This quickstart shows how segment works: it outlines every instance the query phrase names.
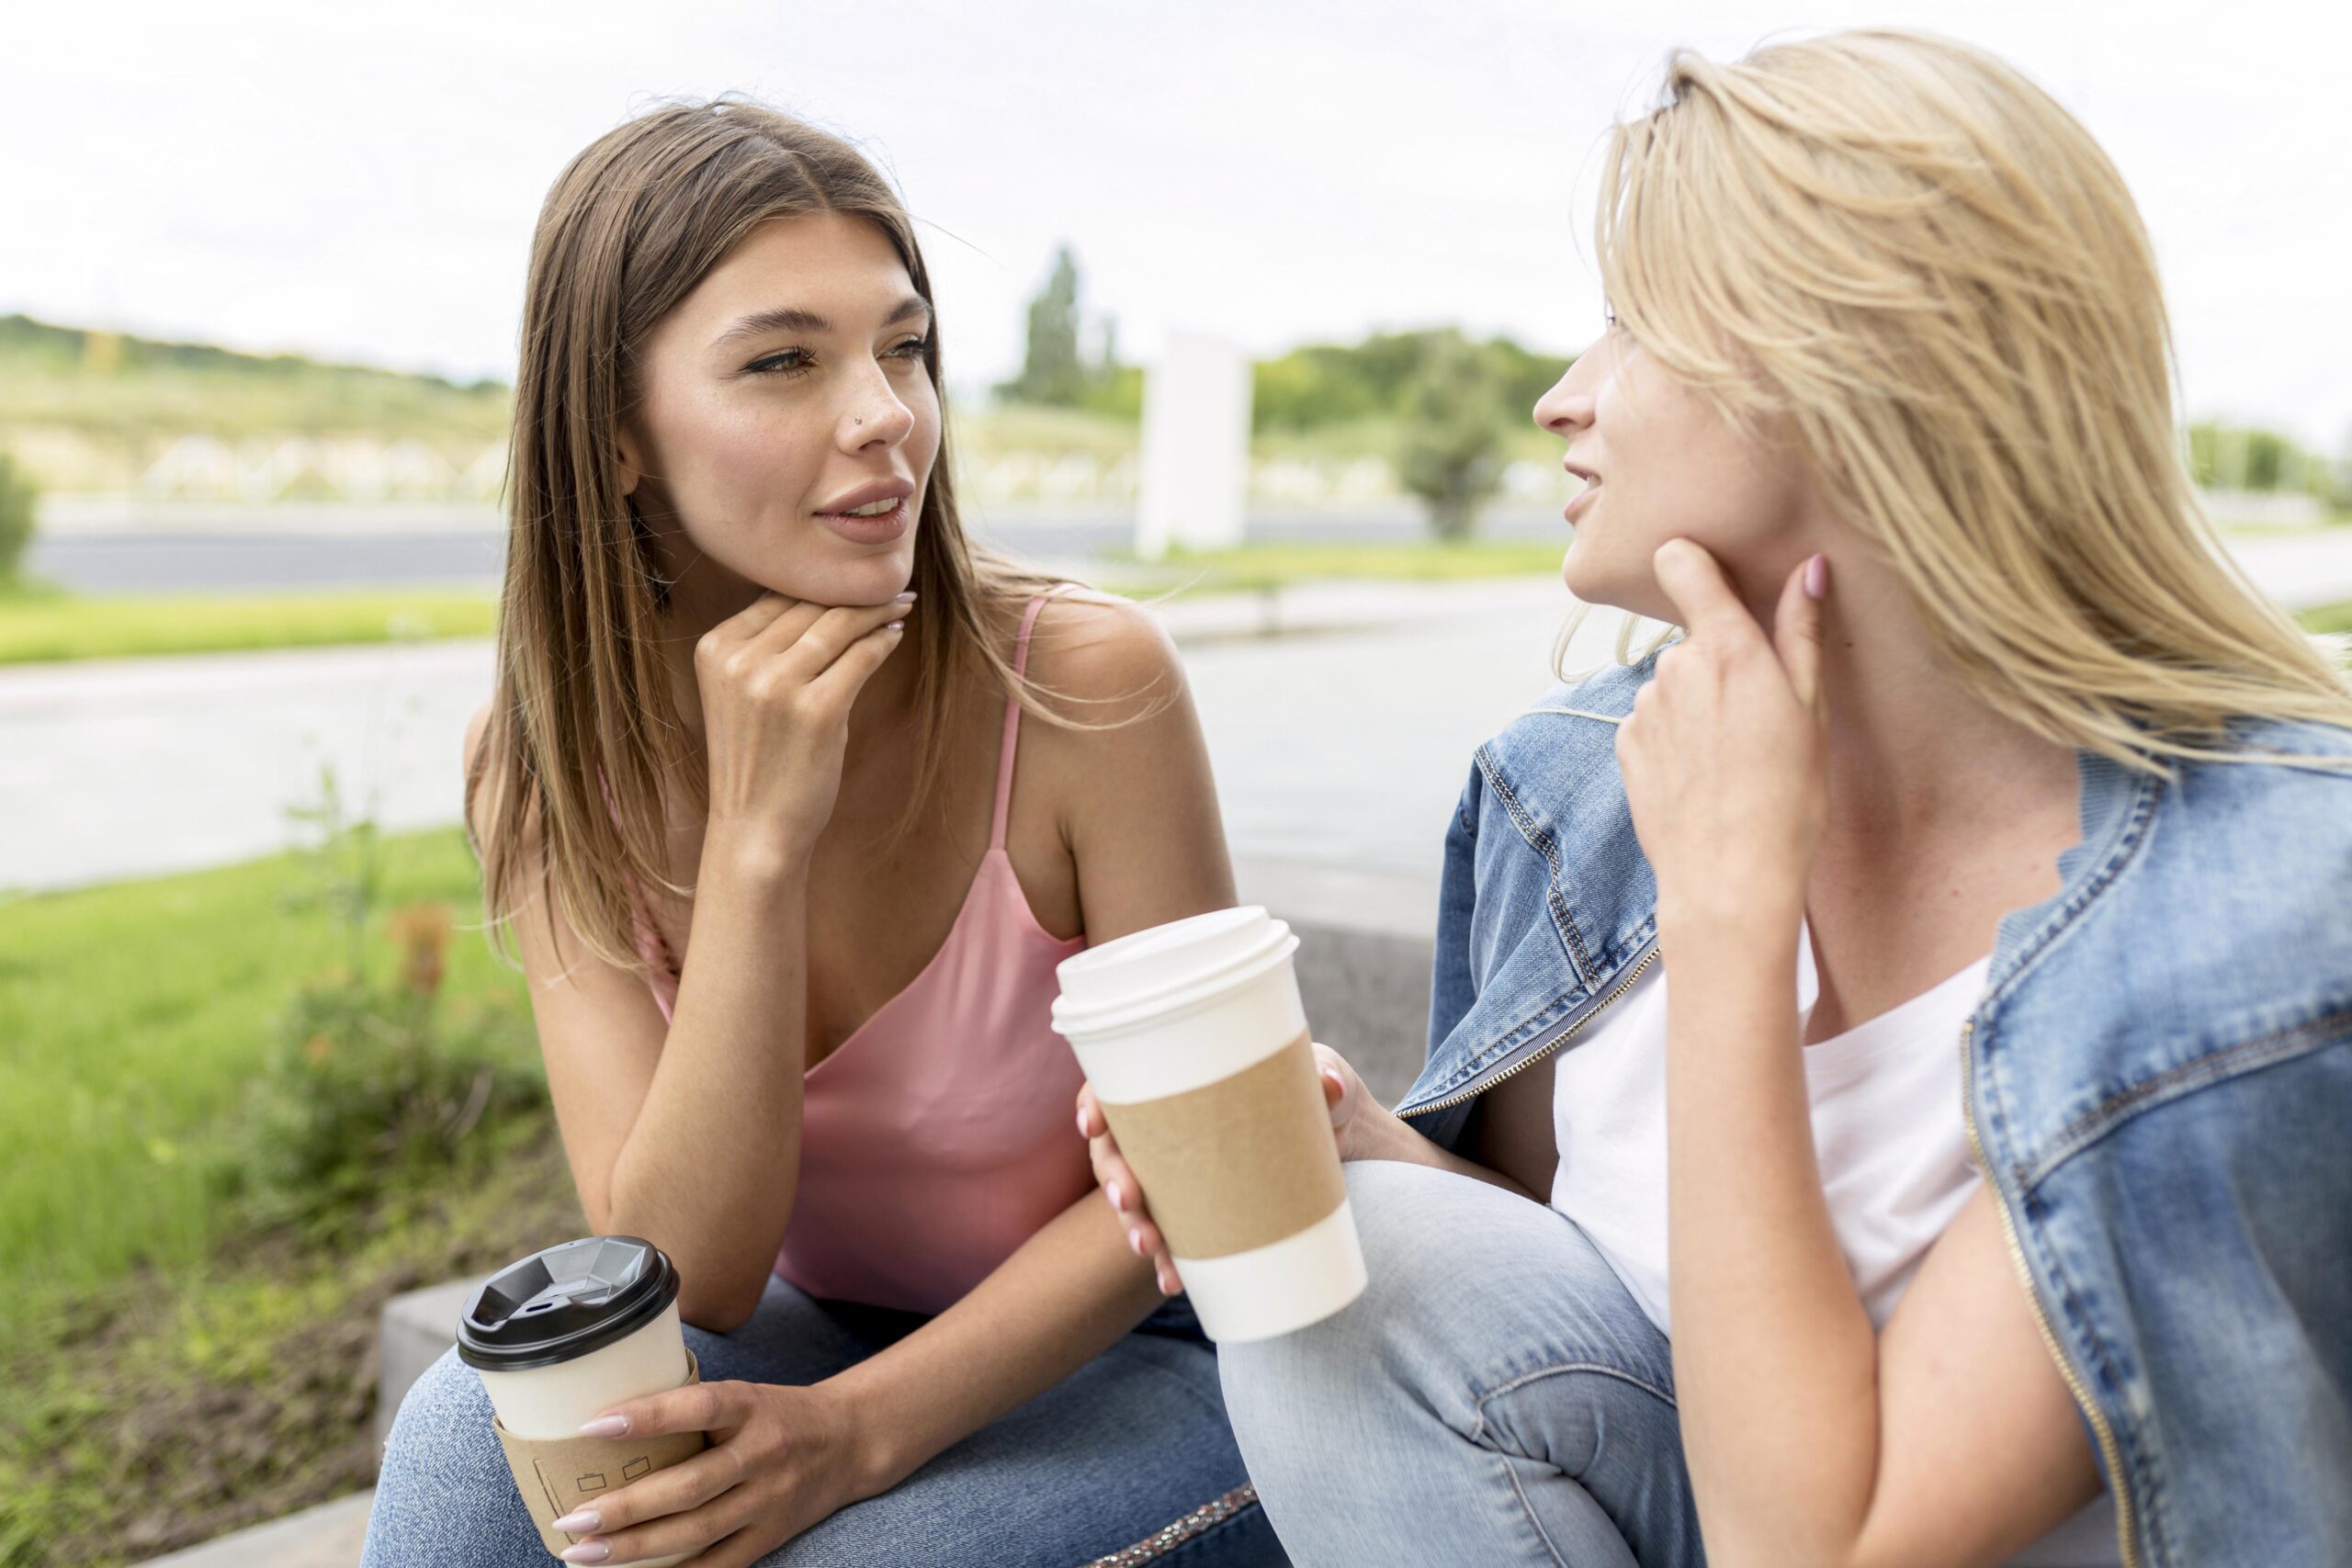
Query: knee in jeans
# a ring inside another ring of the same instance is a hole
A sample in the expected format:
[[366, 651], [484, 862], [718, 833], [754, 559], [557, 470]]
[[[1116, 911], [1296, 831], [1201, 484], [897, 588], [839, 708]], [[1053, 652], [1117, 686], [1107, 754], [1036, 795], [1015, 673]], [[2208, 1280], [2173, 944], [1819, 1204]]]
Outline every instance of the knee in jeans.
[[1416, 1318], [1433, 1298], [1423, 1279], [1432, 1265], [1424, 1177], [1459, 1180], [1442, 1172], [1391, 1162], [1362, 1161], [1343, 1166], [1353, 1219], [1363, 1252], [1368, 1283], [1362, 1296], [1340, 1312], [1304, 1329], [1263, 1341], [1219, 1346], [1218, 1355], [1229, 1408], [1236, 1423], [1313, 1420], [1322, 1401], [1358, 1398], [1409, 1376], [1410, 1359], [1383, 1353], [1392, 1337], [1416, 1335]]
[[1357, 1161], [1344, 1167], [1353, 1216], [1365, 1261], [1368, 1282], [1363, 1296], [1346, 1312], [1394, 1320], [1432, 1299], [1429, 1286], [1452, 1271], [1451, 1247], [1476, 1237], [1458, 1234], [1476, 1218], [1460, 1209], [1464, 1202], [1474, 1203], [1485, 1195], [1474, 1179], [1422, 1166], [1389, 1161]]
[[410, 1452], [422, 1448], [440, 1449], [455, 1444], [496, 1448], [490, 1424], [492, 1410], [478, 1372], [461, 1361], [453, 1348], [436, 1359], [418, 1378], [403, 1396], [391, 1428], [385, 1453]]

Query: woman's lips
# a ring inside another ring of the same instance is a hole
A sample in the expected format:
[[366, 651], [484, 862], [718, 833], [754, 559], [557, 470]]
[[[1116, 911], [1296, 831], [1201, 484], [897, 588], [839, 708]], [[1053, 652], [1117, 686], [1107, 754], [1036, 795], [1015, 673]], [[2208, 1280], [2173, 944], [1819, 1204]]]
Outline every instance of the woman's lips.
[[1582, 510], [1586, 510], [1600, 487], [1600, 480], [1589, 481], [1583, 490], [1567, 502], [1564, 510], [1564, 518], [1570, 523], [1575, 522]]
[[909, 498], [901, 498], [890, 511], [873, 516], [860, 516], [846, 513], [818, 513], [813, 514], [820, 523], [853, 543], [870, 546], [886, 545], [896, 541], [907, 532], [912, 522]]

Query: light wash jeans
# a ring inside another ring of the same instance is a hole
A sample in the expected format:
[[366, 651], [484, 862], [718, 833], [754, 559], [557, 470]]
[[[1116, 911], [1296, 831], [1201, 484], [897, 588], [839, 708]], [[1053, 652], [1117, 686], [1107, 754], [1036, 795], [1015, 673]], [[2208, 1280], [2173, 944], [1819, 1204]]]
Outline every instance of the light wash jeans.
[[[1148, 1561], [1157, 1568], [1283, 1568], [1285, 1559], [1250, 1492], [1222, 1408], [1215, 1355], [1181, 1296], [1067, 1379], [942, 1453], [890, 1492], [844, 1508], [762, 1559], [760, 1568], [1073, 1568], [1130, 1547], [1191, 1515], [1195, 1529]], [[362, 1568], [526, 1568], [554, 1563], [533, 1528], [491, 1427], [492, 1410], [479, 1377], [448, 1351], [405, 1396], [395, 1421], [363, 1549]], [[772, 1276], [754, 1318], [729, 1335], [684, 1329], [707, 1381], [739, 1380], [804, 1385], [834, 1374], [890, 1344], [925, 1321], [921, 1315], [820, 1301]]]
[[1682, 1568], [1703, 1562], [1694, 1503], [1681, 1452], [1668, 1343], [1581, 1231], [1556, 1212], [1476, 1179], [1417, 1165], [1365, 1160], [1343, 1168], [1371, 1281], [1362, 1298], [1314, 1327], [1268, 1341], [1219, 1348], [1227, 1411], [1264, 1510], [1299, 1568], [1475, 1564], [1481, 1568]]

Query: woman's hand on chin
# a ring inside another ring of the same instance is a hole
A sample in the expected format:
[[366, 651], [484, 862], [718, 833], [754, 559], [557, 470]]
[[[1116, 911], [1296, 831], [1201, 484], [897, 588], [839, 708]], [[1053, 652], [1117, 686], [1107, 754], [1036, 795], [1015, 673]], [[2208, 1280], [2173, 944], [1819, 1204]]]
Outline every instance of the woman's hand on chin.
[[[1078, 1125], [1088, 1141], [1096, 1180], [1126, 1231], [1131, 1249], [1152, 1260], [1162, 1294], [1174, 1294], [1183, 1287], [1164, 1239], [1149, 1216], [1141, 1185], [1121, 1152], [1090, 1083], [1081, 1087], [1078, 1099]], [[1335, 1049], [1318, 1043], [1311, 1045], [1329, 1113], [1340, 1161], [1373, 1156], [1381, 1120], [1390, 1114], [1375, 1103], [1353, 1067]]]
[[703, 636], [695, 644], [695, 667], [708, 757], [709, 827], [706, 841], [746, 860], [784, 865], [805, 857], [834, 809], [846, 743], [848, 714], [860, 690], [900, 643], [912, 596], [873, 608], [829, 608], [769, 592]]
[[1660, 936], [1724, 934], [1781, 921], [1793, 934], [1826, 815], [1826, 703], [1821, 684], [1822, 599], [1826, 591], [1826, 558], [1808, 557], [1785, 580], [1769, 634], [1737, 596], [1713, 556], [1692, 541], [1676, 538], [1660, 547], [1654, 560], [1658, 584], [1675, 604], [1688, 635], [1659, 654], [1655, 673], [1619, 728], [1616, 749], [1637, 835], [1657, 879]]

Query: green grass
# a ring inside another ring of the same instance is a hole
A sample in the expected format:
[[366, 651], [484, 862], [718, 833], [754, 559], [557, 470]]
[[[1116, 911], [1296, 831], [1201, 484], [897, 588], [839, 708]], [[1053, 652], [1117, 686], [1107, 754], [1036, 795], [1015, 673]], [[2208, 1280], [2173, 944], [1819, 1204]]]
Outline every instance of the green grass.
[[1566, 541], [1470, 541], [1450, 545], [1432, 540], [1401, 545], [1292, 543], [1255, 545], [1222, 551], [1175, 551], [1159, 563], [1144, 563], [1130, 557], [1114, 558], [1098, 575], [1105, 587], [1145, 594], [1176, 588], [1193, 592], [1237, 592], [1274, 588], [1304, 581], [1344, 579], [1431, 581], [1557, 573], [1566, 547]]
[[2214, 525], [2217, 531], [2227, 537], [2245, 539], [2308, 537], [2325, 529], [2352, 526], [2352, 509], [2333, 510], [2318, 524], [2279, 524], [2236, 522], [2218, 518]]
[[[283, 896], [304, 884], [300, 863], [285, 854], [223, 869], [2, 901], [0, 908], [0, 1257], [44, 1288], [93, 1285], [142, 1265], [186, 1266], [208, 1257], [227, 1222], [209, 1199], [204, 1168], [226, 1147], [245, 1086], [270, 1056], [277, 1017], [300, 982], [338, 960], [338, 933], [322, 915], [285, 910]], [[451, 905], [459, 929], [450, 943], [447, 992], [452, 1007], [501, 1002], [528, 1010], [521, 976], [495, 963], [480, 934], [476, 866], [455, 829], [384, 838], [385, 908], [433, 898]]]
[[[495, 629], [495, 600], [481, 593], [425, 591], [220, 597], [77, 598], [51, 589], [0, 587], [0, 664], [487, 636]], [[1291, 543], [1255, 545], [1225, 551], [1177, 551], [1158, 564], [1113, 556], [1092, 576], [1102, 588], [1143, 597], [1176, 590], [1191, 594], [1265, 591], [1305, 581], [1343, 579], [1430, 581], [1557, 573], [1566, 545], [1559, 542], [1475, 540], [1456, 545], [1430, 541], [1396, 545]], [[2352, 604], [2311, 611], [2304, 620], [2312, 631], [2352, 632]]]
[[2352, 600], [2315, 608], [2300, 613], [2298, 618], [2305, 631], [2314, 634], [2352, 635]]
[[453, 1182], [371, 1215], [362, 1241], [330, 1253], [288, 1246], [282, 1238], [237, 1237], [211, 1259], [139, 1271], [86, 1291], [51, 1292], [51, 1307], [0, 1334], [0, 1568], [114, 1568], [275, 1518], [368, 1485], [375, 1474], [373, 1346], [382, 1303], [403, 1289], [490, 1271], [524, 1254], [586, 1229], [553, 1128], [546, 1120], [508, 1127], [478, 1180]]
[[[0, 589], [0, 665], [132, 656], [244, 650], [489, 635], [494, 630], [496, 600], [482, 593], [421, 590], [309, 594], [85, 598], [35, 587]], [[1146, 597], [1173, 589], [1192, 593], [1259, 591], [1309, 580], [1340, 578], [1430, 581], [1557, 571], [1565, 543], [1473, 541], [1459, 544], [1267, 544], [1214, 552], [1177, 552], [1159, 564], [1112, 557], [1094, 576], [1103, 588]]]
[[495, 596], [476, 592], [411, 590], [305, 594], [125, 597], [79, 597], [35, 588], [0, 592], [0, 665], [147, 655], [216, 652], [491, 635], [495, 624]]

